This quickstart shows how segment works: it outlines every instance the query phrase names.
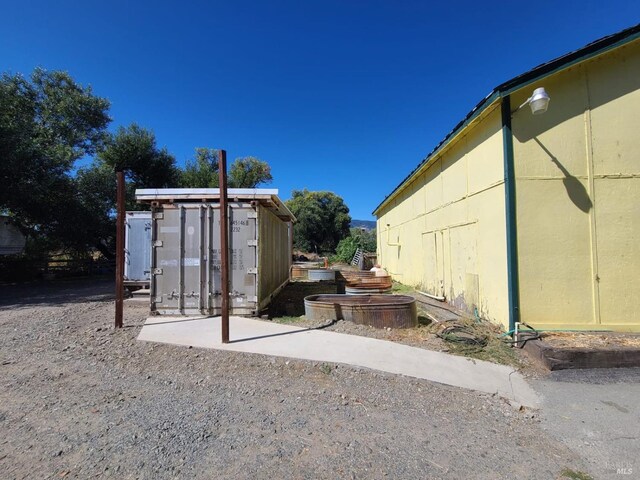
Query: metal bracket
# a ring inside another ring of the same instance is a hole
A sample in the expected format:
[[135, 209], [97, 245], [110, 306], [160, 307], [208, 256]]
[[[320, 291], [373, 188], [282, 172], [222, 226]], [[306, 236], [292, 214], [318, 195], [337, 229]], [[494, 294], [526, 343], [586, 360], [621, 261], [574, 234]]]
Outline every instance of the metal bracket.
[[162, 275], [163, 273], [163, 269], [161, 268], [154, 268], [153, 270], [153, 274], [156, 275]]
[[247, 241], [247, 245], [250, 246], [257, 247], [258, 245], [258, 241], [254, 239], [252, 239]]
[[251, 268], [249, 268], [247, 269], [247, 273], [252, 274], [256, 274], [258, 273], [258, 269], [255, 267]]
[[163, 241], [161, 240], [157, 240], [153, 242], [153, 246], [156, 247], [162, 247], [163, 245]]
[[156, 212], [153, 214], [153, 218], [156, 219], [163, 219], [164, 217], [164, 213], [162, 212]]
[[247, 218], [250, 219], [257, 219], [258, 217], [258, 213], [256, 212], [251, 212], [251, 211], [247, 213]]

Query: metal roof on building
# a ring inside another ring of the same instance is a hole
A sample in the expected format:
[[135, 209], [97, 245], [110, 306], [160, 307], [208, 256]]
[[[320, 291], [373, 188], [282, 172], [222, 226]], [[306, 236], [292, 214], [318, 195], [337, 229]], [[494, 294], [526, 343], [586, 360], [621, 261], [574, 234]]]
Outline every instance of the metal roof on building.
[[[166, 188], [164, 189], [136, 189], [135, 195], [136, 199], [139, 203], [148, 203], [152, 202], [169, 203], [185, 201], [218, 202], [220, 198], [220, 189], [216, 188]], [[270, 210], [280, 218], [289, 221], [296, 221], [296, 218], [281, 200], [278, 196], [278, 189], [239, 188], [238, 189], [230, 188], [227, 191], [227, 197], [229, 201], [247, 202], [252, 201], [256, 201]]]
[[571, 66], [626, 44], [640, 38], [640, 24], [631, 27], [611, 35], [603, 37], [588, 44], [581, 48], [544, 63], [497, 86], [470, 111], [420, 163], [408, 176], [404, 178], [392, 192], [383, 199], [373, 212], [374, 215], [403, 189], [401, 188], [454, 138], [483, 112], [496, 101], [525, 86]]

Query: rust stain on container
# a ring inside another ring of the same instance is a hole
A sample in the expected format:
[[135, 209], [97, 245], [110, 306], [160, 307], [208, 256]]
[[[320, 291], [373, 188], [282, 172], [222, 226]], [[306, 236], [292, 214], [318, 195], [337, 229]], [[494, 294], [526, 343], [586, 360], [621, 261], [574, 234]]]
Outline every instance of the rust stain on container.
[[417, 326], [418, 322], [415, 299], [409, 296], [401, 295], [361, 295], [357, 296], [339, 295], [312, 295], [305, 298], [305, 316], [311, 320], [338, 320], [342, 319], [351, 321], [357, 324], [369, 325], [378, 328], [409, 328]]

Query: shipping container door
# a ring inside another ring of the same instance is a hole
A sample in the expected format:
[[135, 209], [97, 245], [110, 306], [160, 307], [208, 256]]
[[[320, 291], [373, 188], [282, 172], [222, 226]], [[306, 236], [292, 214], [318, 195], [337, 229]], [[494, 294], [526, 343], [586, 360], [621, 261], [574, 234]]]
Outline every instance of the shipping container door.
[[125, 279], [132, 281], [148, 281], [150, 277], [151, 245], [151, 224], [150, 215], [147, 219], [141, 216], [132, 216], [128, 215], [126, 226], [126, 250]]
[[[229, 203], [229, 230], [230, 308], [233, 314], [251, 314], [256, 310], [257, 294], [256, 258], [257, 254], [256, 219], [256, 213], [250, 204]], [[209, 314], [219, 314], [221, 307], [221, 281], [220, 214], [218, 205], [208, 209], [207, 253], [208, 263], [206, 283], [209, 294], [209, 299], [206, 308]]]
[[179, 313], [180, 304], [179, 300], [181, 291], [180, 284], [180, 270], [179, 266], [181, 255], [181, 232], [180, 211], [176, 208], [166, 208], [155, 211], [155, 229], [153, 233], [154, 247], [154, 253], [152, 257], [152, 309], [162, 313]]
[[203, 263], [203, 224], [205, 208], [198, 204], [186, 206], [180, 204], [178, 208], [182, 221], [182, 257], [180, 277], [182, 286], [182, 304], [179, 309], [184, 313], [200, 313], [202, 309], [201, 301], [203, 294], [203, 275], [204, 271], [201, 267]]
[[230, 305], [234, 313], [250, 314], [257, 309], [257, 247], [256, 224], [257, 212], [248, 204], [231, 204], [229, 219], [230, 255], [230, 279], [231, 283], [230, 290]]

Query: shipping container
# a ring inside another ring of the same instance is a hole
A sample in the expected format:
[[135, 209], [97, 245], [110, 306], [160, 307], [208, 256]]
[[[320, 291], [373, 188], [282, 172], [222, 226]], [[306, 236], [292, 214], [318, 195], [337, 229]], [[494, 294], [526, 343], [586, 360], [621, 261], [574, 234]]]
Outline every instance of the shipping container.
[[147, 211], [127, 211], [125, 218], [125, 253], [124, 282], [125, 286], [137, 286], [144, 287], [148, 286], [150, 282], [152, 241], [151, 234], [152, 228], [151, 223], [151, 212]]
[[[162, 315], [189, 314], [216, 315], [221, 313], [221, 289], [220, 208], [218, 189], [143, 189], [135, 191], [138, 202], [151, 203], [152, 231], [151, 280], [150, 289], [152, 313]], [[257, 315], [288, 282], [291, 262], [291, 242], [293, 215], [277, 196], [278, 191], [270, 189], [228, 189], [230, 313], [237, 315]]]

